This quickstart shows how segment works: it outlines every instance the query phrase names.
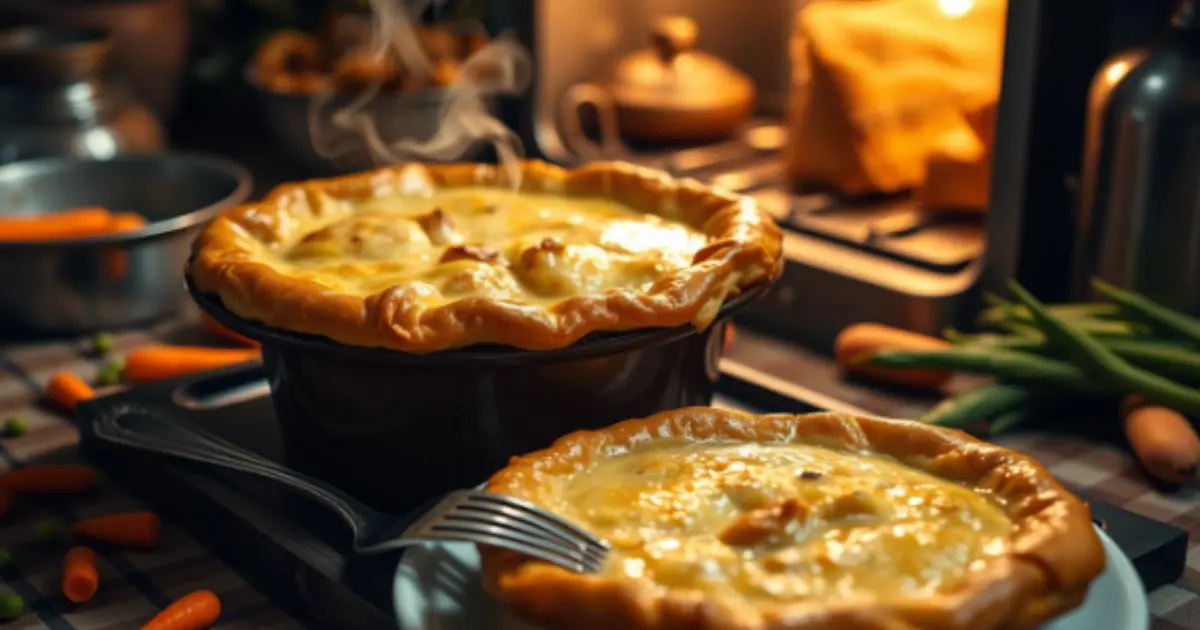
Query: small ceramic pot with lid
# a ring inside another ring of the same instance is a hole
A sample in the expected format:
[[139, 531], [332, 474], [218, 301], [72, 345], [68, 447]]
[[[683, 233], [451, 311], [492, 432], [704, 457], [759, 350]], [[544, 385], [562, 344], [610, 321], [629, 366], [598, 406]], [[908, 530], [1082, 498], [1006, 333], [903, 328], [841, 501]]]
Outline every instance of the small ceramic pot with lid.
[[[650, 47], [628, 55], [616, 64], [607, 81], [579, 84], [569, 89], [563, 100], [563, 128], [568, 145], [577, 153], [589, 157], [595, 154], [612, 155], [621, 145], [621, 140], [643, 143], [675, 144], [714, 141], [730, 136], [747, 120], [755, 105], [755, 88], [749, 77], [717, 57], [694, 49], [698, 34], [696, 23], [688, 17], [672, 16], [658, 19], [654, 25]], [[585, 106], [593, 107], [598, 115], [600, 143], [593, 143], [584, 133], [580, 115]]]

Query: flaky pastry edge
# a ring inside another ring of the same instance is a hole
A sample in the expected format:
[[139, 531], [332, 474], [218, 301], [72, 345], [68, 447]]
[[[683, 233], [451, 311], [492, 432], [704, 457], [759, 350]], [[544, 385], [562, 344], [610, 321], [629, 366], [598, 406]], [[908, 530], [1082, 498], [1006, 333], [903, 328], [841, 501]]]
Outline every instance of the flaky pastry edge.
[[1087, 505], [1056, 482], [1044, 467], [1024, 455], [974, 438], [962, 432], [914, 422], [868, 418], [834, 413], [755, 415], [720, 409], [697, 407], [666, 411], [643, 419], [625, 421], [600, 431], [581, 431], [563, 437], [547, 449], [516, 458], [489, 480], [487, 490], [530, 500], [549, 479], [566, 476], [594, 462], [663, 439], [680, 438], [699, 441], [796, 442], [889, 455], [917, 469], [1001, 496], [1015, 527], [1010, 552], [932, 597], [835, 605], [807, 601], [772, 613], [724, 607], [693, 592], [650, 590], [630, 579], [612, 576], [582, 575], [509, 551], [480, 546], [484, 588], [515, 614], [551, 629], [604, 630], [615, 628], [638, 630], [1029, 630], [1081, 604], [1092, 581], [1103, 571], [1107, 560]]
[[593, 332], [692, 325], [701, 330], [713, 322], [726, 299], [751, 286], [775, 280], [782, 272], [782, 232], [752, 199], [719, 190], [690, 179], [676, 179], [661, 171], [619, 162], [595, 163], [569, 170], [538, 161], [521, 162], [521, 191], [609, 198], [640, 211], [688, 223], [708, 235], [708, 244], [696, 253], [690, 266], [663, 277], [647, 293], [615, 288], [599, 294], [570, 297], [546, 307], [484, 297], [468, 297], [431, 308], [421, 307], [403, 287], [389, 288], [364, 298], [335, 293], [313, 281], [291, 277], [254, 257], [248, 239], [278, 239], [285, 224], [314, 216], [329, 199], [370, 199], [402, 193], [411, 174], [407, 169], [421, 169], [437, 187], [506, 185], [505, 171], [497, 166], [471, 163], [397, 166], [347, 176], [280, 185], [259, 202], [237, 206], [214, 219], [195, 241], [188, 269], [198, 290], [217, 295], [226, 308], [238, 316], [290, 331], [320, 335], [348, 345], [385, 348], [412, 353], [424, 353], [490, 342], [531, 351], [563, 348]]

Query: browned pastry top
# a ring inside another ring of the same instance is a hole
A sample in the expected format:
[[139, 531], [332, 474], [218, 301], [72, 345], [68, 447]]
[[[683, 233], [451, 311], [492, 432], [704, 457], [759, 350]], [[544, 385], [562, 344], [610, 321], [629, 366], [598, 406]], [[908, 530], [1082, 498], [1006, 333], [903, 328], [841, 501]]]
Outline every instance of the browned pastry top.
[[509, 186], [502, 168], [476, 164], [394, 167], [352, 176], [282, 185], [261, 202], [238, 207], [212, 221], [195, 244], [190, 270], [198, 289], [218, 294], [225, 306], [238, 315], [284, 329], [327, 336], [342, 343], [421, 353], [490, 342], [532, 350], [561, 348], [592, 332], [683, 325], [708, 326], [730, 294], [778, 276], [782, 266], [780, 230], [751, 200], [626, 164], [604, 162], [569, 171], [540, 162], [523, 162], [519, 189]]
[[707, 408], [689, 408], [563, 437], [548, 449], [515, 459], [487, 483], [490, 491], [519, 497], [562, 515], [608, 541], [613, 550], [599, 575], [579, 575], [511, 552], [482, 548], [485, 587], [517, 614], [552, 629], [717, 630], [1028, 630], [1080, 604], [1105, 565], [1105, 555], [1085, 504], [1058, 485], [1044, 468], [1022, 455], [951, 430], [916, 423], [828, 414], [758, 416]]

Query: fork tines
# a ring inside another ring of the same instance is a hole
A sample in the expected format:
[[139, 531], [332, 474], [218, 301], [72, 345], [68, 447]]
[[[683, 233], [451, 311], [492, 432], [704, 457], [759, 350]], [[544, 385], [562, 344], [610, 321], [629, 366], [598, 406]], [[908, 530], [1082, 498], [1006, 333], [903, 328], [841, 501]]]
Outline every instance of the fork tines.
[[557, 515], [515, 498], [498, 494], [472, 490], [451, 493], [442, 504], [441, 517], [430, 523], [429, 528], [431, 534], [469, 538], [481, 543], [507, 548], [581, 572], [594, 572], [599, 570], [609, 550], [607, 543]]

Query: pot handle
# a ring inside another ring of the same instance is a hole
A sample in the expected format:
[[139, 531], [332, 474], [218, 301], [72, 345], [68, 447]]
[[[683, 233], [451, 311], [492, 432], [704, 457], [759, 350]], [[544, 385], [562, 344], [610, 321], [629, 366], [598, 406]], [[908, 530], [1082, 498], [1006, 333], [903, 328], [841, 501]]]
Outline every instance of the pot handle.
[[[613, 159], [629, 153], [620, 140], [617, 118], [617, 109], [614, 101], [602, 87], [592, 84], [583, 83], [570, 86], [560, 103], [564, 143], [571, 152], [585, 160]], [[600, 138], [599, 143], [592, 141], [583, 131], [581, 119], [582, 108], [590, 105], [598, 115]]]

